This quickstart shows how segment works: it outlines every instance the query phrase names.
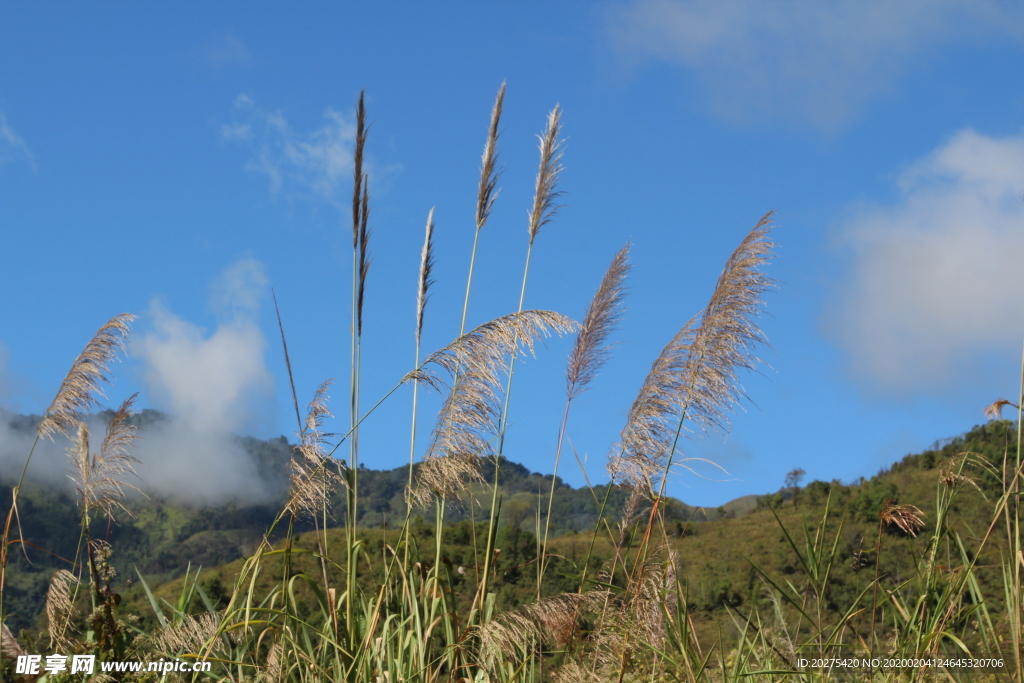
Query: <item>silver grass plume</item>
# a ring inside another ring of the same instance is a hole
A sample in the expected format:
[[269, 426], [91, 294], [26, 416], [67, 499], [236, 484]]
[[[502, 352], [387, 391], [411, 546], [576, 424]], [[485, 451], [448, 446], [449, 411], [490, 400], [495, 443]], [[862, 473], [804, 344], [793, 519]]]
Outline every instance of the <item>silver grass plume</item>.
[[433, 217], [435, 208], [431, 208], [427, 218], [425, 239], [421, 255], [421, 259], [417, 297], [416, 336], [416, 345], [420, 345], [426, 303], [429, 295], [429, 289], [433, 282], [431, 276], [434, 265], [433, 244], [432, 238], [434, 227]]
[[108, 423], [105, 436], [98, 453], [90, 453], [88, 428], [84, 422], [79, 422], [77, 434], [67, 452], [72, 468], [69, 478], [74, 482], [84, 511], [99, 510], [112, 517], [116, 509], [131, 514], [123, 502], [126, 488], [140, 491], [137, 487], [129, 482], [128, 478], [138, 478], [135, 467], [140, 461], [128, 452], [137, 435], [137, 428], [129, 422], [133, 413], [131, 409], [137, 394], [133, 395], [124, 401]]
[[279, 683], [284, 679], [285, 669], [285, 659], [284, 648], [281, 642], [277, 641], [271, 647], [267, 654], [265, 666], [257, 679], [263, 683]]
[[0, 656], [13, 659], [26, 654], [12, 634], [6, 624], [0, 624]]
[[[665, 641], [664, 608], [669, 605], [670, 611], [677, 598], [676, 583], [676, 557], [674, 552], [667, 552], [665, 562], [652, 562], [645, 565], [642, 580], [631, 585], [622, 593], [609, 596], [594, 619], [586, 648], [579, 648], [560, 666], [552, 672], [552, 680], [558, 683], [582, 683], [586, 681], [605, 681], [617, 679], [620, 669], [628, 666], [638, 648], [658, 651]], [[603, 578], [611, 580], [606, 573]]]
[[[165, 657], [174, 657], [180, 654], [191, 654], [198, 653], [203, 650], [209, 640], [217, 633], [221, 619], [221, 615], [214, 613], [203, 613], [198, 615], [183, 615], [179, 623], [166, 625], [154, 634], [151, 639], [152, 648], [159, 654]], [[210, 652], [204, 653], [209, 656]]]
[[609, 593], [605, 591], [589, 591], [581, 593], [567, 593], [542, 599], [504, 612], [479, 628], [478, 634], [482, 658], [490, 667], [499, 662], [520, 661], [531, 656], [539, 645], [546, 641], [561, 648], [571, 641], [579, 632], [583, 615], [597, 610], [608, 600]]
[[99, 383], [109, 381], [106, 375], [118, 353], [124, 350], [131, 323], [136, 317], [130, 314], [120, 314], [101, 327], [76, 359], [63, 381], [53, 401], [47, 409], [37, 428], [37, 434], [41, 437], [51, 437], [60, 432], [71, 438], [83, 416], [91, 408], [98, 405], [96, 395], [104, 396]]
[[608, 337], [621, 320], [625, 280], [631, 268], [627, 260], [630, 247], [628, 242], [615, 256], [586, 312], [569, 358], [567, 373], [567, 393], [569, 401], [575, 398], [585, 390], [609, 356]]
[[760, 271], [770, 261], [773, 245], [767, 238], [772, 226], [770, 212], [760, 220], [728, 259], [709, 303], [701, 315], [690, 320], [674, 337], [655, 361], [631, 409], [618, 446], [618, 454], [610, 459], [609, 470], [615, 480], [642, 488], [652, 496], [659, 494], [672, 461], [683, 421], [689, 419], [703, 430], [727, 431], [729, 424], [727, 413], [744, 397], [737, 375], [740, 369], [754, 369], [759, 360], [753, 353], [756, 346], [767, 342], [755, 321], [764, 305], [763, 295], [773, 282]]
[[70, 624], [74, 610], [73, 601], [71, 595], [71, 587], [79, 583], [77, 576], [66, 570], [60, 569], [52, 575], [46, 597], [46, 610], [51, 649], [52, 647], [56, 652], [73, 650], [73, 640], [68, 636], [68, 632], [74, 628]]
[[324, 448], [325, 439], [331, 435], [320, 430], [324, 419], [332, 416], [327, 407], [327, 392], [332, 380], [327, 380], [318, 387], [309, 406], [304, 427], [299, 435], [300, 443], [289, 465], [289, 479], [291, 484], [286, 508], [297, 517], [308, 516], [312, 517], [329, 505], [330, 494], [333, 487], [340, 479], [334, 468], [334, 464]]
[[482, 157], [481, 175], [479, 184], [476, 214], [476, 227], [477, 231], [481, 230], [488, 220], [498, 194], [496, 186], [500, 173], [497, 169], [497, 140], [499, 136], [499, 125], [506, 85], [504, 81], [500, 86], [492, 112], [489, 129], [489, 133]]
[[422, 381], [436, 387], [442, 383], [428, 366], [438, 366], [456, 379], [440, 411], [430, 447], [418, 475], [419, 485], [413, 493], [418, 502], [427, 503], [436, 494], [457, 496], [470, 481], [482, 479], [478, 469], [477, 457], [491, 454], [490, 439], [497, 433], [500, 408], [500, 377], [507, 369], [506, 357], [534, 352], [534, 342], [553, 333], [560, 334], [574, 330], [576, 325], [571, 319], [552, 311], [528, 310], [501, 317], [478, 327], [427, 357], [420, 369], [409, 374], [405, 379]]
[[357, 105], [356, 118], [357, 129], [356, 133], [354, 155], [354, 188], [352, 204], [353, 224], [353, 249], [358, 248], [361, 219], [360, 221], [363, 194], [362, 183], [364, 178], [363, 165], [363, 160], [366, 137], [364, 91], [361, 90]]
[[539, 230], [551, 220], [559, 207], [554, 203], [561, 193], [556, 190], [557, 182], [562, 169], [563, 147], [564, 141], [559, 139], [561, 109], [557, 104], [549, 115], [545, 132], [539, 136], [540, 161], [535, 190], [533, 206], [529, 216], [529, 243], [531, 247]]

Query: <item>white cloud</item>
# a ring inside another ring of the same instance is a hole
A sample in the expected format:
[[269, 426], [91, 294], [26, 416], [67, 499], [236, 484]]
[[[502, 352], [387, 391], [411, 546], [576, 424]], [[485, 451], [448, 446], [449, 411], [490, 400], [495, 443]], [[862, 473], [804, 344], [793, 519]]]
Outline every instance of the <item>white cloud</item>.
[[304, 196], [312, 193], [330, 201], [341, 201], [349, 191], [353, 169], [353, 149], [356, 129], [354, 123], [337, 111], [328, 108], [323, 115], [324, 124], [308, 133], [297, 132], [280, 112], [271, 112], [260, 108], [249, 96], [241, 95], [235, 101], [236, 114], [241, 119], [222, 126], [220, 132], [223, 140], [244, 145], [252, 150], [253, 156], [247, 164], [246, 169], [267, 175], [272, 193], [282, 192], [291, 196]]
[[0, 112], [0, 165], [21, 158], [25, 159], [31, 167], [35, 168], [34, 158], [26, 143], [22, 137], [15, 132], [8, 122], [3, 112]]
[[832, 129], [849, 119], [867, 100], [888, 88], [913, 59], [935, 43], [984, 35], [1024, 35], [1024, 15], [1019, 8], [989, 0], [838, 0], [830, 3], [813, 0], [780, 0], [773, 2], [753, 2], [745, 0], [634, 0], [614, 14], [611, 31], [616, 48], [627, 57], [642, 60], [652, 58], [678, 64], [694, 72], [706, 91], [713, 111], [728, 119], [743, 122], [793, 115], [822, 129]]
[[907, 168], [897, 180], [903, 198], [895, 206], [864, 209], [846, 226], [845, 235], [855, 255], [852, 276], [829, 323], [852, 359], [853, 368], [870, 386], [899, 391], [941, 387], [967, 370], [975, 370], [983, 353], [1018, 349], [1024, 336], [1024, 301], [1018, 286], [1024, 249], [1024, 134], [996, 139], [965, 129], [924, 159]]

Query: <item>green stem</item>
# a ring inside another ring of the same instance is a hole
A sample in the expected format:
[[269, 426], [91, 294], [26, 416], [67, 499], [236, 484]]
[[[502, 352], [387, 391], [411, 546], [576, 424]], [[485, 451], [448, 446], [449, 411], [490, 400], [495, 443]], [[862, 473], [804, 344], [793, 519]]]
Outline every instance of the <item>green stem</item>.
[[552, 480], [544, 526], [543, 540], [538, 561], [538, 576], [537, 597], [538, 601], [542, 596], [542, 584], [547, 562], [547, 548], [551, 522], [551, 516], [556, 488], [558, 467], [569, 415], [572, 398], [567, 399], [558, 437]]

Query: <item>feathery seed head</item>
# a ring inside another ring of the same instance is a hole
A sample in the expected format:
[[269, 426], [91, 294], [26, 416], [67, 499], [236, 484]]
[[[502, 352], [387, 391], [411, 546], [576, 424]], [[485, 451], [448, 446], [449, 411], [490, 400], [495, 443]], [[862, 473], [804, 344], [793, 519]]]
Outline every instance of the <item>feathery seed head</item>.
[[136, 317], [129, 314], [121, 314], [112, 319], [99, 329], [75, 361], [63, 381], [53, 401], [47, 409], [37, 428], [37, 435], [51, 438], [58, 432], [72, 438], [85, 412], [97, 405], [96, 395], [104, 396], [99, 383], [109, 381], [106, 375], [117, 353], [124, 350], [131, 323]]
[[6, 624], [0, 622], [0, 656], [13, 659], [26, 654], [12, 634]]
[[550, 597], [506, 611], [480, 627], [478, 634], [481, 652], [489, 665], [508, 660], [521, 660], [542, 642], [549, 641], [560, 647], [565, 646], [579, 632], [582, 617], [585, 613], [597, 610], [608, 600], [609, 593], [605, 591], [589, 591], [582, 593], [567, 593]]
[[492, 112], [487, 140], [483, 153], [476, 211], [476, 228], [478, 232], [487, 222], [498, 194], [496, 186], [500, 172], [497, 168], [497, 140], [499, 136], [499, 125], [506, 85], [504, 81], [500, 86]]
[[891, 499], [884, 502], [880, 515], [881, 522], [888, 526], [895, 526], [907, 534], [916, 537], [918, 531], [924, 528], [923, 512], [915, 506], [907, 504], [899, 504]]
[[137, 428], [131, 424], [132, 406], [138, 394], [134, 394], [124, 401], [108, 423], [105, 436], [98, 453], [90, 453], [88, 428], [84, 422], [79, 422], [76, 437], [66, 452], [73, 468], [69, 477], [75, 484], [83, 511], [100, 510], [112, 517], [116, 509], [132, 514], [123, 503], [126, 488], [140, 490], [127, 480], [138, 477], [134, 467], [140, 461], [128, 452], [136, 437]]
[[[442, 406], [433, 435], [433, 442], [418, 473], [419, 485], [413, 495], [418, 502], [426, 503], [437, 493], [456, 496], [465, 489], [468, 482], [482, 480], [477, 465], [477, 457], [490, 454], [490, 439], [497, 432], [500, 409], [500, 377], [507, 369], [506, 356], [533, 351], [536, 341], [553, 333], [561, 334], [575, 329], [576, 325], [571, 319], [550, 311], [527, 310], [504, 316], [482, 325], [460, 337], [444, 348], [429, 355], [420, 368], [405, 378], [428, 381], [427, 365], [441, 367], [456, 379]], [[441, 383], [434, 375], [433, 383]]]
[[309, 406], [303, 430], [300, 436], [300, 444], [293, 455], [289, 465], [289, 479], [291, 484], [286, 508], [297, 517], [314, 516], [323, 509], [329, 507], [331, 493], [334, 485], [340, 481], [340, 477], [335, 470], [335, 462], [326, 454], [325, 439], [334, 435], [319, 431], [324, 419], [332, 416], [327, 407], [327, 391], [332, 381], [330, 379], [319, 385]]
[[570, 401], [583, 392], [607, 359], [609, 354], [607, 339], [622, 318], [622, 302], [625, 296], [624, 283], [631, 267], [627, 260], [630, 245], [628, 242], [614, 258], [586, 312], [569, 359], [567, 374], [567, 393]]
[[73, 643], [68, 634], [73, 628], [70, 622], [74, 611], [73, 601], [71, 595], [71, 587], [79, 583], [78, 579], [69, 571], [61, 569], [52, 574], [46, 598], [46, 609], [49, 635], [51, 647], [57, 651], [68, 651], [73, 649]]
[[987, 419], [992, 420], [1002, 419], [1002, 408], [1008, 405], [1018, 409], [1018, 405], [1008, 400], [1000, 399], [985, 407], [983, 413]]
[[434, 265], [433, 246], [432, 236], [434, 227], [433, 218], [435, 208], [431, 208], [427, 219], [425, 239], [421, 255], [417, 301], [416, 342], [418, 347], [421, 339], [425, 308], [429, 293], [429, 289], [433, 282], [431, 276]]
[[218, 631], [221, 619], [220, 614], [210, 613], [205, 613], [197, 615], [184, 615], [178, 624], [169, 624], [158, 631], [152, 638], [153, 647], [159, 654], [165, 657], [174, 657], [183, 653], [187, 654], [198, 653], [202, 651], [211, 637]]
[[545, 132], [539, 136], [540, 161], [535, 190], [533, 206], [529, 215], [529, 242], [531, 246], [539, 230], [551, 220], [559, 207], [554, 203], [561, 193], [556, 190], [558, 179], [563, 168], [562, 164], [564, 140], [559, 139], [561, 110], [557, 104], [549, 115]]
[[666, 471], [674, 457], [678, 436], [684, 427], [683, 420], [689, 419], [703, 430], [714, 429], [725, 432], [729, 428], [728, 413], [744, 396], [737, 377], [740, 369], [754, 369], [759, 361], [753, 352], [756, 346], [767, 342], [756, 321], [764, 302], [763, 295], [774, 283], [760, 269], [770, 261], [773, 245], [767, 238], [772, 226], [770, 213], [763, 217], [729, 258], [707, 306], [701, 315], [684, 325], [655, 361], [631, 409], [615, 455], [610, 460], [609, 470], [617, 480], [643, 487], [653, 496], [663, 487]]
[[365, 112], [365, 91], [361, 91], [357, 104], [356, 115], [357, 128], [355, 141], [354, 158], [354, 189], [352, 205], [353, 221], [353, 249], [358, 248], [360, 236], [362, 199], [363, 195], [362, 184], [364, 178], [363, 165], [363, 160], [366, 137]]

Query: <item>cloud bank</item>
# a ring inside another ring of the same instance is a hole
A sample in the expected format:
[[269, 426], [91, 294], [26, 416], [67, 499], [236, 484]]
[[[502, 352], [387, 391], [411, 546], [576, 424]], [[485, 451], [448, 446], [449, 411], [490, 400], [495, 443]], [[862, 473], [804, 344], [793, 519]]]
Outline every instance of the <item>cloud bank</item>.
[[172, 416], [170, 421], [147, 431], [139, 441], [140, 472], [150, 489], [186, 502], [210, 502], [226, 498], [250, 501], [265, 498], [267, 488], [258, 476], [254, 462], [234, 441], [232, 436], [250, 426], [259, 405], [271, 389], [271, 378], [264, 359], [266, 342], [256, 322], [260, 302], [268, 283], [261, 264], [248, 258], [228, 268], [213, 288], [212, 304], [222, 320], [211, 334], [166, 310], [160, 303], [154, 301], [150, 313], [153, 329], [131, 344], [131, 354], [142, 361], [148, 401]]
[[635, 0], [614, 13], [610, 23], [613, 43], [622, 56], [635, 60], [657, 60], [676, 64], [694, 73], [707, 94], [711, 108], [725, 119], [746, 123], [767, 118], [794, 117], [824, 130], [834, 129], [849, 119], [872, 97], [887, 89], [915, 58], [935, 45], [957, 39], [1008, 35], [1024, 38], [1024, 13], [1019, 8], [989, 0], [866, 0], [749, 2], [744, 0]]
[[849, 355], [854, 371], [870, 386], [897, 392], [941, 387], [960, 373], [977, 369], [978, 358], [988, 351], [1019, 350], [1024, 333], [1024, 299], [1018, 290], [1024, 245], [1024, 134], [995, 138], [964, 129], [928, 156], [905, 169], [897, 178], [902, 200], [892, 206], [863, 209], [845, 226], [844, 237], [854, 256], [851, 278], [831, 317], [830, 326]]

